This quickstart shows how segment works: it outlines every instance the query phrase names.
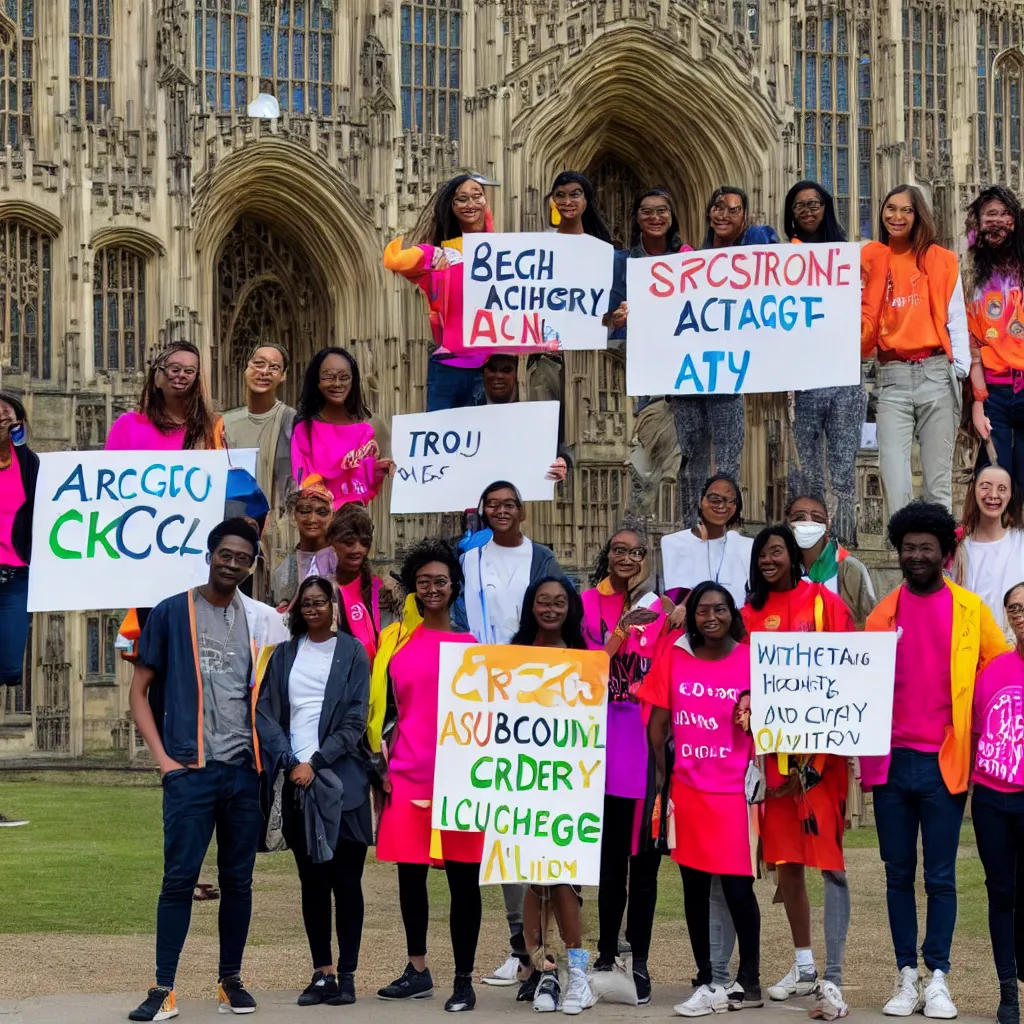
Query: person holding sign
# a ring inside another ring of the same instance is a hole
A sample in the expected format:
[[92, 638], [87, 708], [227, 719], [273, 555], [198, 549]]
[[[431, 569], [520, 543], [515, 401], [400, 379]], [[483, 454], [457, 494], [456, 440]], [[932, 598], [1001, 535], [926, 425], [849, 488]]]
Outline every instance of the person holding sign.
[[[763, 804], [761, 830], [764, 862], [775, 867], [795, 947], [794, 967], [767, 992], [774, 1001], [816, 992], [818, 1000], [814, 1015], [830, 1020], [848, 1013], [841, 991], [843, 961], [850, 918], [850, 902], [843, 851], [848, 775], [846, 758], [816, 753], [808, 756], [768, 755], [765, 760], [767, 794]], [[742, 613], [747, 632], [841, 632], [854, 630], [853, 616], [843, 600], [822, 583], [802, 578], [803, 563], [799, 546], [789, 526], [781, 525], [764, 528], [754, 541], [751, 559], [749, 600]], [[811, 924], [805, 874], [806, 867], [820, 869], [825, 885], [826, 970], [823, 982], [819, 984], [811, 943]]]
[[[302, 914], [314, 969], [311, 981], [298, 998], [298, 1005], [344, 1005], [356, 1002], [354, 979], [362, 934], [364, 905], [361, 881], [368, 846], [374, 839], [366, 760], [362, 745], [366, 728], [369, 685], [369, 660], [361, 644], [336, 625], [333, 582], [315, 575], [302, 582], [288, 618], [292, 639], [274, 650], [257, 700], [256, 725], [268, 784], [273, 788], [279, 774], [284, 776], [281, 801], [283, 835], [295, 857], [302, 897]], [[333, 893], [338, 947], [337, 970], [331, 951], [331, 906]]]
[[651, 1000], [651, 984], [647, 966], [657, 895], [657, 877], [661, 859], [660, 851], [647, 849], [646, 835], [634, 843], [634, 825], [647, 792], [649, 751], [645, 725], [636, 693], [650, 667], [655, 646], [672, 603], [650, 592], [647, 545], [640, 530], [624, 527], [612, 536], [599, 555], [591, 580], [594, 586], [582, 594], [584, 637], [589, 650], [604, 650], [610, 658], [604, 822], [598, 902], [600, 930], [596, 971], [614, 971], [621, 923], [628, 902], [626, 937], [632, 952], [632, 974], [639, 1004], [645, 1004]]
[[463, 354], [463, 235], [494, 231], [493, 220], [484, 189], [477, 176], [461, 173], [440, 188], [430, 209], [430, 219], [423, 231], [424, 242], [407, 246], [403, 237], [393, 240], [384, 251], [384, 267], [410, 280], [423, 291], [428, 304], [430, 324], [436, 347], [429, 360], [427, 378], [427, 413], [473, 405], [481, 392], [479, 370], [486, 358], [486, 353]]
[[[881, 601], [867, 620], [866, 629], [897, 632], [891, 754], [880, 758], [861, 757], [862, 781], [865, 791], [872, 791], [881, 857], [885, 866], [888, 916], [899, 973], [893, 997], [884, 1006], [885, 1015], [910, 1016], [923, 1007], [926, 1017], [949, 1019], [957, 1015], [946, 980], [957, 913], [956, 860], [971, 768], [971, 715], [977, 674], [1009, 647], [994, 618], [981, 598], [943, 577], [943, 566], [955, 543], [955, 521], [944, 505], [916, 500], [891, 516], [887, 536], [898, 555], [904, 583]], [[915, 885], [919, 836], [923, 852], [927, 913], [922, 955], [930, 976], [922, 981], [918, 973], [918, 930]]]
[[333, 576], [336, 566], [336, 553], [327, 538], [327, 528], [332, 516], [333, 496], [321, 476], [313, 474], [304, 479], [298, 489], [289, 497], [287, 506], [292, 515], [299, 537], [296, 549], [273, 570], [270, 602], [282, 612], [288, 609], [302, 582], [310, 576]]
[[[666, 743], [671, 728], [675, 751], [669, 808], [661, 817], [661, 828], [666, 828], [672, 857], [680, 866], [683, 884], [686, 923], [697, 968], [696, 991], [674, 1011], [687, 1018], [763, 1005], [759, 971], [760, 914], [754, 890], [745, 781], [754, 752], [749, 730], [750, 656], [742, 643], [743, 621], [728, 590], [710, 580], [697, 584], [686, 600], [686, 630], [672, 645], [662, 647], [637, 695], [651, 707], [648, 732], [657, 767], [659, 790], [665, 774]], [[712, 876], [718, 874], [739, 941], [740, 960], [736, 983], [728, 989], [713, 983], [710, 930]]]
[[[581, 911], [582, 895], [580, 886], [568, 884], [531, 884], [527, 888], [523, 903], [524, 940], [533, 971], [525, 981], [517, 998], [524, 1001], [532, 991], [533, 1010], [552, 1013], [560, 1007], [565, 1014], [575, 1015], [595, 1004], [596, 998], [587, 979], [589, 952], [583, 944]], [[519, 646], [588, 649], [581, 629], [584, 612], [579, 596], [568, 581], [561, 577], [545, 577], [532, 584], [525, 596], [521, 626], [510, 643]], [[566, 947], [569, 967], [567, 990], [562, 1000], [556, 957], [545, 948], [545, 908], [553, 907], [560, 935]]]
[[[407, 554], [401, 572], [403, 586], [414, 599], [422, 621], [408, 634], [397, 623], [398, 642], [382, 637], [377, 660], [385, 659], [386, 696], [371, 692], [371, 722], [374, 705], [386, 704], [384, 720], [393, 724], [390, 733], [382, 737], [384, 806], [379, 823], [377, 860], [398, 864], [399, 891], [409, 961], [403, 973], [377, 993], [384, 1000], [418, 999], [432, 996], [433, 981], [426, 963], [428, 920], [427, 874], [430, 865], [444, 866], [451, 895], [450, 927], [455, 966], [454, 990], [444, 1007], [449, 1012], [472, 1010], [476, 1003], [472, 977], [481, 921], [479, 875], [484, 839], [484, 832], [431, 831], [431, 806], [437, 739], [438, 682], [440, 645], [447, 642], [476, 643], [473, 634], [454, 632], [449, 612], [462, 584], [462, 571], [450, 547], [441, 540], [424, 540]], [[374, 666], [375, 681], [383, 671]]]
[[924, 194], [916, 186], [899, 185], [887, 194], [881, 205], [878, 241], [870, 241], [861, 249], [862, 313], [861, 344], [863, 358], [876, 358], [877, 428], [881, 473], [889, 509], [897, 511], [913, 499], [910, 458], [913, 439], [919, 439], [926, 500], [952, 508], [952, 462], [962, 400], [961, 380], [969, 374], [971, 357], [966, 310], [956, 254], [937, 245], [935, 221]]

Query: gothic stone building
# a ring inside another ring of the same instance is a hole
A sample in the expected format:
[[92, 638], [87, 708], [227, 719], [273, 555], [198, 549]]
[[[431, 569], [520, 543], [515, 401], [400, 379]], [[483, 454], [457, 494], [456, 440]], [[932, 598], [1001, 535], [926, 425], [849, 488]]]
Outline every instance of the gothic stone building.
[[[311, 353], [332, 342], [355, 351], [369, 383], [371, 405], [384, 415], [423, 409], [429, 331], [419, 294], [381, 269], [383, 244], [410, 226], [439, 183], [459, 169], [473, 169], [498, 182], [492, 201], [501, 230], [540, 230], [545, 222], [542, 198], [558, 170], [580, 168], [595, 180], [602, 205], [621, 242], [631, 198], [642, 186], [666, 185], [680, 203], [684, 238], [699, 238], [705, 196], [723, 181], [746, 186], [757, 218], [778, 224], [788, 183], [814, 177], [835, 193], [840, 217], [854, 238], [872, 236], [879, 199], [896, 182], [915, 180], [931, 193], [947, 244], [954, 244], [965, 203], [983, 181], [1021, 185], [1024, 3], [933, 0], [293, 0], [0, 0], [0, 367], [3, 386], [23, 393], [37, 450], [100, 447], [112, 420], [134, 403], [151, 353], [172, 340], [189, 339], [201, 347], [212, 393], [221, 409], [239, 403], [242, 360], [256, 340], [278, 340], [293, 354], [290, 399]], [[130, 745], [125, 671], [112, 652], [117, 612], [35, 616], [26, 686], [0, 696], [0, 751], [82, 752]], [[530, 535], [552, 545], [565, 566], [587, 565], [622, 513], [628, 494], [631, 415], [621, 358], [613, 353], [569, 353], [566, 362], [566, 430], [579, 462], [550, 507], [530, 509]], [[763, 521], [780, 515], [788, 457], [785, 402], [770, 396], [750, 398], [743, 482], [749, 518]], [[860, 471], [860, 547], [881, 551], [882, 497], [876, 469], [865, 454]], [[377, 504], [378, 556], [386, 562], [438, 522], [387, 516], [387, 495]], [[651, 514], [654, 533], [671, 528], [676, 496], [668, 473]], [[282, 113], [278, 120], [251, 120], [245, 110], [260, 91], [277, 95]]]

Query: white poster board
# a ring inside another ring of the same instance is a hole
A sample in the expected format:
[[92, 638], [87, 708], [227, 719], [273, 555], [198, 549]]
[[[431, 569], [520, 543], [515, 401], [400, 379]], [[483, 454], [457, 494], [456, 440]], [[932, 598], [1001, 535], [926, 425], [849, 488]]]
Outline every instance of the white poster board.
[[550, 232], [469, 234], [463, 237], [463, 341], [465, 350], [519, 354], [547, 350], [606, 349], [608, 329], [601, 322], [608, 310], [614, 265], [614, 249], [610, 244], [588, 235], [564, 235]]
[[884, 755], [890, 752], [891, 740], [895, 660], [897, 638], [895, 632], [795, 632], [787, 633], [759, 632], [750, 636], [751, 678], [751, 730], [758, 753], [826, 753], [844, 756]]
[[440, 648], [437, 748], [432, 806], [432, 825], [436, 830], [485, 832], [480, 884], [521, 882], [598, 885], [604, 808], [608, 677], [608, 656], [602, 651], [444, 643]]
[[694, 251], [627, 260], [628, 323], [627, 392], [630, 396], [764, 393], [858, 384], [860, 380], [860, 250], [856, 243], [767, 245]]
[[499, 478], [515, 483], [524, 501], [551, 500], [555, 482], [544, 479], [557, 455], [559, 402], [519, 402], [395, 416], [391, 423], [393, 457], [396, 465], [390, 508], [391, 514], [460, 511], [476, 507], [483, 489]]
[[206, 543], [209, 532], [223, 520], [228, 464], [226, 451], [145, 452], [131, 451], [41, 453], [34, 511], [28, 602], [28, 611], [87, 610], [153, 606], [164, 598], [207, 581]]

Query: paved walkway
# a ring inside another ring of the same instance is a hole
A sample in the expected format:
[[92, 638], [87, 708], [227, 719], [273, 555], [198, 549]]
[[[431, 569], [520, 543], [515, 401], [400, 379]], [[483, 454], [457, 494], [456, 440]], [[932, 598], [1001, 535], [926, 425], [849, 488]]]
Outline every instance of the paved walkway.
[[[242, 1019], [269, 1024], [417, 1024], [452, 1022], [453, 1017], [442, 1012], [447, 991], [438, 991], [434, 998], [409, 1004], [384, 1003], [371, 996], [362, 996], [354, 1006], [298, 1008], [293, 992], [256, 993], [261, 1005], [256, 1014]], [[125, 1019], [144, 993], [109, 995], [70, 995], [0, 1003], [0, 1024], [108, 1024]], [[653, 1003], [640, 1008], [601, 1003], [581, 1016], [581, 1024], [593, 1024], [632, 1021], [683, 1020], [672, 1013], [672, 1006], [687, 994], [687, 990], [657, 986]], [[478, 999], [476, 1011], [457, 1019], [463, 1024], [508, 1024], [535, 1020], [528, 1006], [514, 1003], [510, 989], [496, 989], [480, 984], [475, 985]], [[768, 1004], [764, 1009], [745, 1011], [740, 1024], [802, 1024], [806, 1021], [807, 999], [785, 1004]], [[186, 1024], [225, 1024], [231, 1017], [218, 1014], [215, 1001], [184, 1001], [180, 1005], [179, 1020]], [[892, 1024], [879, 1010], [851, 1010], [849, 1024]], [[977, 1018], [959, 1017], [960, 1024], [989, 1024]], [[552, 1024], [563, 1017], [551, 1017]], [[730, 1022], [737, 1019], [729, 1013]]]

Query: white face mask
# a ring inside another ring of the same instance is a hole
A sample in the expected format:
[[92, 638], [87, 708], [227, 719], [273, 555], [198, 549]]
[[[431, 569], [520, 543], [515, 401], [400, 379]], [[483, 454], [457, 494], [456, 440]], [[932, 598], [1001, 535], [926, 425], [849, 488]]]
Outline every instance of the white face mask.
[[803, 551], [813, 548], [825, 535], [827, 531], [827, 526], [821, 523], [805, 521], [789, 524], [798, 545]]

